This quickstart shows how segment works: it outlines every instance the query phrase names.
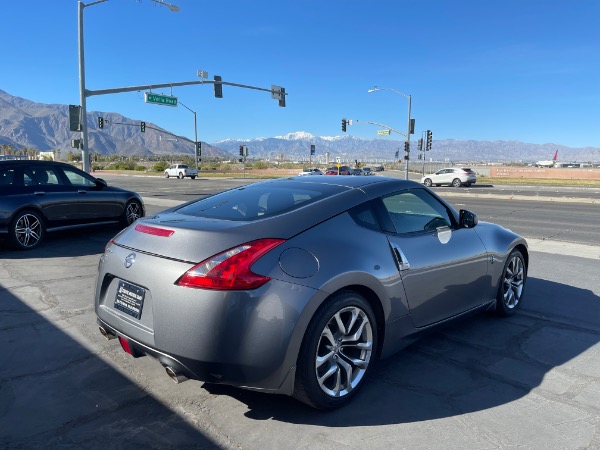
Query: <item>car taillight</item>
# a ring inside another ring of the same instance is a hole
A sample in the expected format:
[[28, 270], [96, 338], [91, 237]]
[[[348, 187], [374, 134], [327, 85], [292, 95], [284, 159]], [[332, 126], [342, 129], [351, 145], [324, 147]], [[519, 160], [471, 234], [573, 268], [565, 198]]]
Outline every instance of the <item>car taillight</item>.
[[263, 285], [270, 280], [270, 277], [256, 274], [250, 270], [251, 266], [262, 256], [286, 240], [280, 239], [262, 239], [243, 244], [213, 256], [201, 262], [189, 270], [179, 278], [176, 284], [182, 286], [205, 289], [226, 290], [244, 290], [255, 289]]

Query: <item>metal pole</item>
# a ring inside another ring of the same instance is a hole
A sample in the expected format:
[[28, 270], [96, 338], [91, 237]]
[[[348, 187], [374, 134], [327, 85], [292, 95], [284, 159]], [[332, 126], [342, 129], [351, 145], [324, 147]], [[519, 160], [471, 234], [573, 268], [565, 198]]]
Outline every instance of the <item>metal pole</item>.
[[197, 126], [196, 113], [195, 111], [193, 112], [194, 116], [194, 121], [195, 141], [195, 147], [194, 151], [195, 157], [195, 162], [197, 176], [199, 171], [198, 158], [198, 147]]
[[[411, 117], [411, 95], [408, 95], [408, 115], [407, 136], [408, 148], [409, 152], [407, 156], [410, 157], [410, 139]], [[405, 171], [405, 180], [409, 180], [409, 161], [407, 158], [406, 162]]]
[[81, 130], [81, 143], [82, 149], [83, 169], [86, 173], [90, 173], [90, 167], [88, 145], [87, 111], [86, 105], [85, 84], [84, 50], [83, 27], [83, 10], [86, 5], [80, 1], [78, 3], [78, 39], [79, 61], [79, 88], [80, 92], [81, 114], [80, 120]]
[[425, 161], [426, 147], [426, 143], [424, 138], [425, 132], [426, 131], [422, 131], [422, 136], [421, 140], [422, 146], [423, 167], [422, 170], [422, 176], [425, 176]]

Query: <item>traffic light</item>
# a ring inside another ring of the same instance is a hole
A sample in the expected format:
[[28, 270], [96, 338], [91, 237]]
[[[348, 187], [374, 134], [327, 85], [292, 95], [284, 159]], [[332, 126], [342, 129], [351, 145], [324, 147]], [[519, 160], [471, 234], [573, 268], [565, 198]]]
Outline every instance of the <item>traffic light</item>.
[[278, 103], [279, 107], [284, 107], [286, 106], [285, 97], [285, 88], [282, 87], [280, 91], [280, 97]]
[[197, 142], [196, 143], [196, 155], [197, 157], [201, 157], [201, 142], [199, 141]]
[[222, 86], [221, 82], [223, 77], [215, 75], [214, 78], [214, 96], [217, 98], [223, 98]]
[[423, 150], [423, 140], [421, 137], [418, 141], [418, 150], [421, 151]]
[[342, 120], [342, 131], [345, 132], [346, 132], [347, 126], [347, 121], [344, 117]]
[[248, 147], [246, 146], [244, 146], [244, 157], [247, 157], [248, 155]]
[[427, 130], [426, 135], [426, 151], [430, 151], [431, 150], [432, 142], [432, 132], [429, 130]]
[[140, 124], [140, 130], [141, 132], [145, 132], [146, 124], [143, 120]]
[[408, 154], [410, 151], [410, 145], [408, 141], [405, 141], [404, 144], [404, 151]]
[[98, 128], [103, 129], [104, 127], [104, 118], [102, 117], [98, 117]]
[[244, 147], [245, 146], [241, 145], [239, 147], [239, 155], [243, 157], [244, 155]]
[[315, 145], [311, 145], [310, 148], [310, 154], [311, 156], [315, 155], [316, 151], [315, 149]]
[[398, 159], [399, 157], [399, 150], [395, 152], [395, 159]]

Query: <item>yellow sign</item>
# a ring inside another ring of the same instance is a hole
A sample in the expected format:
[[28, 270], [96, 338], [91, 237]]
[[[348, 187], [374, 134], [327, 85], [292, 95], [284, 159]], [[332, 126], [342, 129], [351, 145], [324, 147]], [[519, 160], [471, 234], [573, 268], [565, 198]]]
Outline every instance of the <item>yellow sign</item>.
[[337, 167], [338, 169], [342, 166], [341, 165], [340, 163], [337, 163]]

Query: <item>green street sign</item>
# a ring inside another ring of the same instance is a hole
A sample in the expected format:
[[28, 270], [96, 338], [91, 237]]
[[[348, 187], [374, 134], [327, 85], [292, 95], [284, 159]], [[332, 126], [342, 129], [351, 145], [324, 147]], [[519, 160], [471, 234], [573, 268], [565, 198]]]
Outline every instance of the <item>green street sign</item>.
[[158, 104], [163, 105], [177, 107], [177, 97], [168, 96], [146, 92], [145, 95], [145, 102], [148, 103]]
[[389, 135], [391, 134], [391, 130], [378, 130], [377, 133], [379, 135]]

